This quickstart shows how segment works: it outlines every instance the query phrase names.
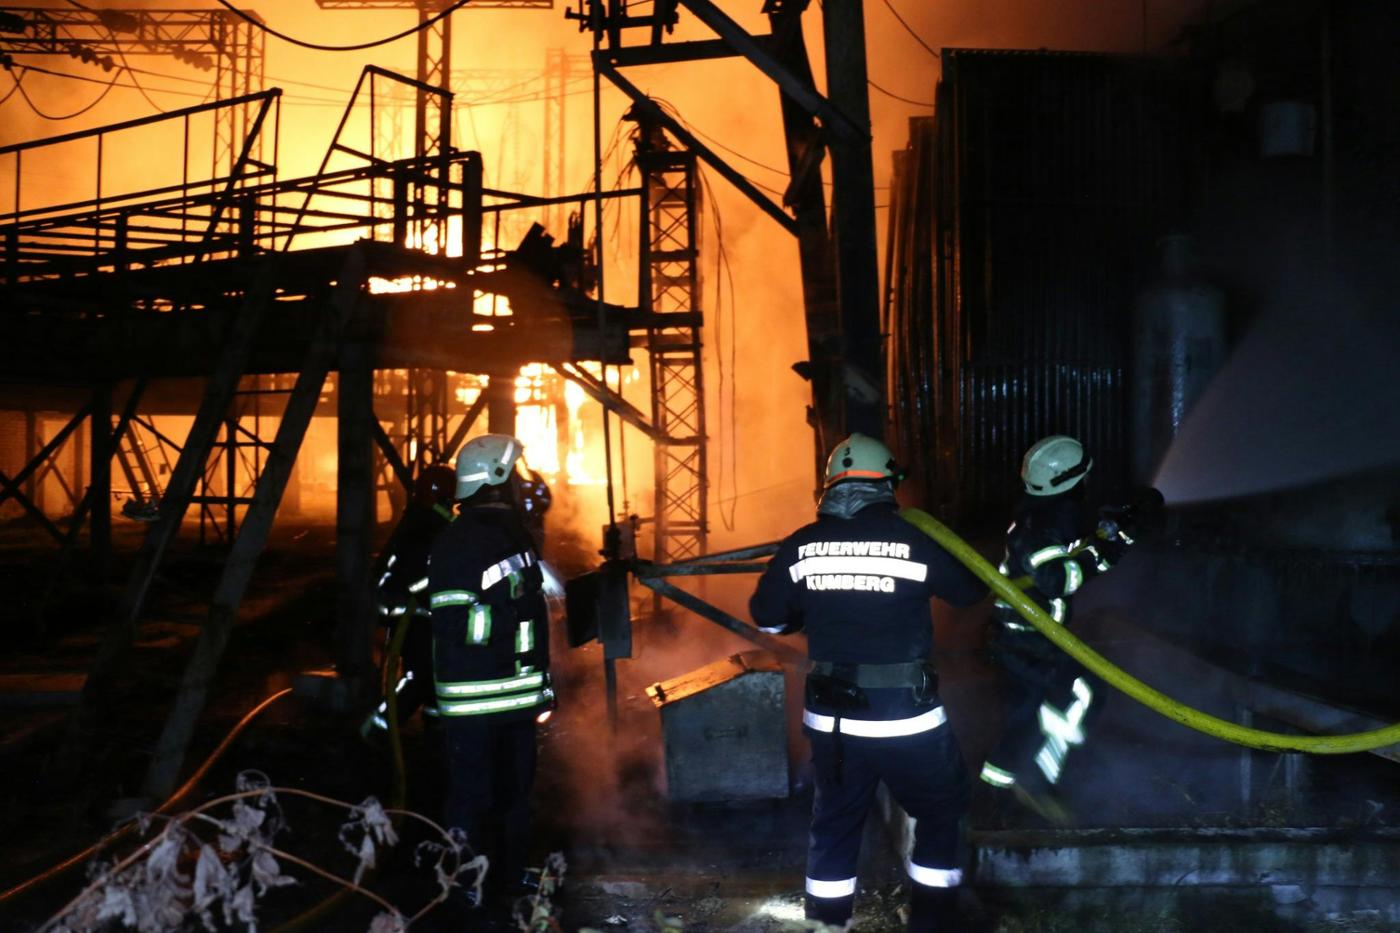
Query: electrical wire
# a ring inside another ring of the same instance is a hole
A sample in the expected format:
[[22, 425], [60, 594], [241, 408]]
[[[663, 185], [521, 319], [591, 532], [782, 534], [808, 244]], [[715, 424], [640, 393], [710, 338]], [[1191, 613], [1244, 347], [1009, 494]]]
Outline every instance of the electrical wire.
[[[103, 23], [103, 28], [111, 40], [124, 69], [131, 75], [131, 79], [135, 87], [150, 106], [160, 113], [164, 114], [169, 112], [154, 100], [143, 86], [137, 76], [137, 71], [130, 64], [122, 47], [122, 43], [110, 27]], [[84, 12], [96, 14], [96, 12], [77, 0], [66, 0], [70, 5]], [[217, 91], [217, 78], [209, 83], [203, 99], [208, 100]]]
[[890, 0], [883, 0], [884, 4], [909, 34], [926, 50], [936, 59], [941, 59], [940, 53], [931, 47], [912, 27], [900, 14]]
[[[108, 81], [83, 75], [49, 69], [39, 66], [26, 64], [21, 67], [28, 71], [55, 77], [107, 86]], [[159, 92], [190, 97], [197, 97], [202, 96], [192, 92], [161, 88]], [[125, 88], [136, 89], [134, 84], [117, 82], [114, 86]], [[123, 70], [139, 70], [141, 69], [118, 69], [118, 77]], [[193, 80], [180, 78], [173, 76], [169, 76], [176, 80]], [[151, 71], [141, 70], [147, 74], [153, 74]]]
[[[723, 337], [723, 288], [726, 281], [729, 289], [729, 384], [728, 407], [729, 463], [728, 475], [733, 496], [729, 500], [729, 513], [726, 517], [722, 498], [717, 504], [721, 521], [726, 530], [733, 531], [736, 526], [738, 492], [737, 483], [737, 396], [738, 380], [737, 357], [737, 297], [732, 268], [724, 241], [723, 222], [718, 200], [713, 196], [712, 187], [703, 169], [699, 174], [706, 200], [711, 204], [717, 247], [716, 322], [716, 352], [720, 381], [719, 402], [722, 414], [725, 406], [725, 377]], [[720, 492], [723, 493], [723, 471], [719, 478]]]
[[3, 97], [0, 97], [0, 105], [2, 105], [10, 99], [19, 89], [19, 83], [18, 76], [12, 75], [14, 79], [14, 83], [8, 92], [7, 91]]
[[[703, 131], [685, 119], [679, 109], [665, 99], [653, 97], [652, 99], [673, 117], [685, 126], [687, 130], [740, 159], [779, 175], [786, 179], [792, 178], [789, 172], [740, 152], [717, 138]], [[887, 190], [889, 185], [875, 185], [876, 190]], [[831, 188], [833, 183], [823, 180], [823, 185]], [[773, 189], [766, 189], [780, 194]]]
[[[45, 112], [36, 104], [22, 84], [22, 75], [15, 76], [17, 90], [33, 112], [43, 119], [56, 122], [72, 119], [82, 115], [96, 107], [110, 92], [117, 83], [117, 78], [121, 76], [118, 70], [94, 100], [77, 110], [63, 115], [56, 115]], [[28, 70], [39, 70], [23, 66]]]
[[341, 52], [366, 50], [391, 43], [418, 33], [435, 25], [440, 21], [468, 4], [469, 0], [457, 0], [447, 7], [417, 25], [390, 36], [362, 43], [341, 46], [316, 43], [301, 40], [277, 30], [237, 7], [229, 0], [215, 0], [221, 5], [263, 32], [290, 44], [316, 51]]
[[935, 105], [931, 102], [917, 100], [900, 95], [888, 90], [872, 80], [867, 79], [867, 83], [872, 87], [884, 95], [903, 102], [918, 106], [932, 109]]

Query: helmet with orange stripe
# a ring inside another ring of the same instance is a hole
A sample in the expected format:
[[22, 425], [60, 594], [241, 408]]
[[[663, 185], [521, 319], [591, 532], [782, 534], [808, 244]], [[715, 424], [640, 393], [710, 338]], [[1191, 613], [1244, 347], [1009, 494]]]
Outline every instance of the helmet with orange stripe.
[[839, 483], [854, 480], [871, 482], [884, 480], [896, 485], [904, 476], [904, 472], [896, 462], [890, 450], [880, 441], [859, 433], [854, 433], [835, 447], [827, 461], [824, 485], [828, 489]]

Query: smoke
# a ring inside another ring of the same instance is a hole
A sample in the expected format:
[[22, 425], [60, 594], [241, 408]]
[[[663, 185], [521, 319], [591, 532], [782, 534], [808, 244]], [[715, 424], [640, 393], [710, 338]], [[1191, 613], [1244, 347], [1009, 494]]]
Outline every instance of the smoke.
[[1400, 411], [1384, 401], [1393, 397], [1394, 354], [1400, 346], [1400, 328], [1390, 316], [1364, 313], [1354, 306], [1339, 309], [1321, 301], [1293, 310], [1278, 309], [1264, 316], [1240, 343], [1189, 415], [1159, 470], [1156, 484], [1169, 502], [1178, 504], [1272, 492], [1400, 464]]

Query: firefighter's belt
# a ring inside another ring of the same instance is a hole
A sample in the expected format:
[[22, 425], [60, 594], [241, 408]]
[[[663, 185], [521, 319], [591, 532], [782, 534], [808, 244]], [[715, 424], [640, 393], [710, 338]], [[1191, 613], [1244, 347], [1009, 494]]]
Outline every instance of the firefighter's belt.
[[918, 689], [934, 681], [935, 672], [932, 663], [927, 661], [916, 661], [882, 664], [859, 664], [816, 661], [812, 662], [809, 673], [838, 680], [866, 689], [899, 688], [911, 687]]

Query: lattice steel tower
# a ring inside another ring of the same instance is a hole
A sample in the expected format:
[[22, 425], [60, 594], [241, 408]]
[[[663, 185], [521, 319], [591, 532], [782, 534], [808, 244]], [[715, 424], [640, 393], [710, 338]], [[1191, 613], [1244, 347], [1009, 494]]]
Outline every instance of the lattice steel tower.
[[701, 330], [702, 283], [699, 269], [701, 204], [695, 153], [673, 147], [660, 127], [639, 119], [635, 160], [641, 175], [641, 285], [639, 296], [643, 311], [675, 316], [675, 323], [649, 329], [646, 339], [652, 390], [652, 423], [657, 432], [654, 449], [655, 479], [655, 561], [664, 563], [698, 557], [707, 551], [708, 517], [707, 447]]

